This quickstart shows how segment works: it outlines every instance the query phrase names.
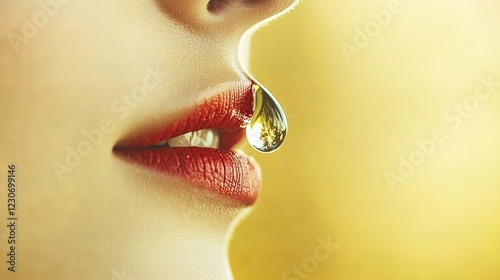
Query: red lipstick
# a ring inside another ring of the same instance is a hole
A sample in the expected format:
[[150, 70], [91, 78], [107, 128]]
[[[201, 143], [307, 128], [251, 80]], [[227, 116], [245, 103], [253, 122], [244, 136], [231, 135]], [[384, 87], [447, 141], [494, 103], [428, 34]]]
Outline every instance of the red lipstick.
[[[257, 163], [250, 157], [242, 153], [230, 150], [245, 134], [244, 127], [251, 119], [254, 108], [254, 98], [250, 83], [243, 82], [238, 85], [209, 99], [198, 105], [186, 110], [182, 117], [166, 125], [159, 123], [149, 124], [139, 131], [133, 131], [120, 140], [114, 148], [114, 154], [127, 161], [155, 171], [187, 180], [195, 185], [234, 199], [246, 205], [250, 205], [255, 202], [261, 183], [260, 169]], [[212, 129], [218, 133], [219, 141], [218, 148], [157, 146], [157, 144], [184, 134], [204, 129]]]

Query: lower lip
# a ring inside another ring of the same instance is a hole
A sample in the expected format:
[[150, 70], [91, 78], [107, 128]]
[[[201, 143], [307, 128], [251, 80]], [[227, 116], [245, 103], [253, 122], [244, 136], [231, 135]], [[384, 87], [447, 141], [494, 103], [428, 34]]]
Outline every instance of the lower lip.
[[248, 156], [231, 150], [222, 150], [209, 148], [187, 147], [176, 147], [176, 148], [140, 149], [133, 149], [115, 150], [115, 154], [124, 159], [133, 163], [139, 164], [155, 171], [184, 179], [198, 186], [231, 198], [245, 205], [252, 205], [256, 200], [261, 184], [261, 175], [260, 168], [254, 159]]

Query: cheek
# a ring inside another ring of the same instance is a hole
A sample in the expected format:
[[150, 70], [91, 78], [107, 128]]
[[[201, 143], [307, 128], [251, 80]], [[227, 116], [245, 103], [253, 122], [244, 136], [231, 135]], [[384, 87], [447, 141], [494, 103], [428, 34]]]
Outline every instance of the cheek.
[[[5, 114], [16, 117], [25, 127], [27, 138], [37, 130], [49, 140], [67, 139], [85, 128], [96, 127], [102, 118], [122, 118], [124, 109], [118, 113], [113, 111], [113, 104], [119, 107], [127, 106], [130, 110], [138, 106], [128, 101], [133, 92], [132, 101], [138, 103], [142, 101], [144, 89], [148, 94], [159, 90], [158, 81], [153, 76], [159, 61], [158, 53], [165, 52], [165, 48], [152, 43], [153, 36], [148, 26], [152, 26], [151, 9], [134, 3], [125, 3], [118, 5], [75, 2], [60, 7], [57, 16], [52, 17], [46, 25], [37, 29], [37, 34], [19, 46], [19, 52], [15, 53], [9, 44], [1, 45], [2, 54], [6, 54], [0, 64], [0, 95], [5, 105]], [[167, 32], [162, 35], [166, 41], [175, 41], [177, 35]], [[23, 25], [12, 27], [12, 32], [22, 34]], [[177, 68], [175, 59], [168, 59], [172, 69]], [[170, 45], [169, 51], [176, 52], [175, 45]], [[30, 143], [35, 146], [38, 141]]]

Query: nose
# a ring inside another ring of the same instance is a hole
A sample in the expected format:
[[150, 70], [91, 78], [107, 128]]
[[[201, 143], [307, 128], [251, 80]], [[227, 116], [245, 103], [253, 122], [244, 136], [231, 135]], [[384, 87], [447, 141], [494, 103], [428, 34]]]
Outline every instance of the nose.
[[249, 28], [262, 21], [282, 13], [296, 4], [300, 0], [156, 0], [159, 7], [172, 18], [186, 27], [202, 32], [207, 32], [225, 35], [229, 34], [236, 35], [240, 35]]

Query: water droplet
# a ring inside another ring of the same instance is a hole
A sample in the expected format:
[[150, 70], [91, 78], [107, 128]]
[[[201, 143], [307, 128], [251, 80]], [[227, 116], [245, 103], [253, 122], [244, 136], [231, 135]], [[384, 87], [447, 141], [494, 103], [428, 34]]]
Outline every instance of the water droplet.
[[250, 122], [246, 128], [246, 136], [251, 146], [259, 152], [268, 153], [272, 152], [279, 148], [284, 141], [287, 131], [287, 123], [285, 115], [279, 104], [271, 94], [261, 86], [253, 83], [252, 88], [255, 98], [255, 107], [253, 116]]

